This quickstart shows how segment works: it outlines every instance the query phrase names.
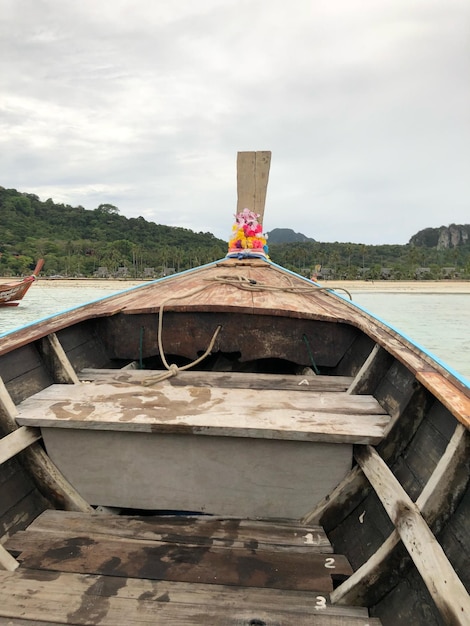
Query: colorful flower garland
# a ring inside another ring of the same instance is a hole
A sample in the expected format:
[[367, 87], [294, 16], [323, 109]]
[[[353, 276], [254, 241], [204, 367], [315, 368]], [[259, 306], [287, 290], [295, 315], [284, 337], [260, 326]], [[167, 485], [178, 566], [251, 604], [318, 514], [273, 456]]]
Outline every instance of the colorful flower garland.
[[257, 221], [260, 216], [247, 208], [235, 215], [235, 223], [232, 228], [234, 232], [229, 242], [229, 246], [228, 255], [249, 256], [267, 256], [268, 252], [267, 240], [267, 236], [262, 234], [262, 225]]

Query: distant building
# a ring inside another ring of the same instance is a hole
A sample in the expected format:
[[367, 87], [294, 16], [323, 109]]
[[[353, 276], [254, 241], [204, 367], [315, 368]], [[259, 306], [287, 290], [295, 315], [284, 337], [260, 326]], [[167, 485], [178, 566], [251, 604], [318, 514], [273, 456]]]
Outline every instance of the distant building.
[[447, 279], [456, 277], [458, 274], [455, 267], [445, 267], [441, 269], [442, 278], [447, 278]]
[[381, 274], [380, 275], [381, 279], [388, 280], [386, 279], [391, 279], [393, 274], [393, 270], [390, 268], [383, 268], [382, 266], [381, 270]]
[[431, 273], [431, 268], [427, 267], [417, 267], [415, 271], [415, 278], [420, 279], [424, 278], [428, 278]]
[[331, 279], [335, 277], [335, 270], [332, 268], [321, 268], [321, 269], [317, 276], [318, 279]]
[[105, 278], [109, 277], [109, 275], [108, 268], [104, 266], [100, 267], [98, 267], [98, 268], [94, 273], [93, 275], [97, 278]]

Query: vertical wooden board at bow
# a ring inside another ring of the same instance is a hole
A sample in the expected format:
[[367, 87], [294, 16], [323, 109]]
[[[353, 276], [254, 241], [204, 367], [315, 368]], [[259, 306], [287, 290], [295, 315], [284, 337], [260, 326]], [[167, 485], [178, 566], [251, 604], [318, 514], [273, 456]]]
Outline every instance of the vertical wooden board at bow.
[[238, 152], [237, 159], [237, 191], [238, 195], [237, 206], [237, 213], [247, 208], [259, 215], [259, 222], [263, 224], [263, 219], [271, 158], [271, 151], [259, 151], [257, 152]]

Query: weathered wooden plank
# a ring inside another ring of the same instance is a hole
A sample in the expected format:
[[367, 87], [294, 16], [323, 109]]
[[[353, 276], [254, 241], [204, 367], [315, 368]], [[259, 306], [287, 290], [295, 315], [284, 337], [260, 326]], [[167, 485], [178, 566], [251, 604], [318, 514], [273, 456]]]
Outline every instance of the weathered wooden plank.
[[339, 578], [352, 574], [352, 569], [343, 555], [324, 555], [316, 553], [287, 553], [283, 551], [259, 551], [254, 548], [232, 548], [167, 544], [162, 542], [113, 540], [98, 536], [53, 535], [31, 530], [17, 533], [6, 541], [7, 549], [20, 553], [19, 560], [25, 567], [55, 571], [98, 574], [115, 576], [213, 584], [234, 585], [329, 592], [333, 590], [332, 577]]
[[42, 437], [40, 429], [31, 427], [21, 427], [1, 439], [0, 440], [0, 464], [11, 458]]
[[369, 394], [374, 392], [378, 382], [383, 376], [390, 365], [392, 357], [380, 346], [376, 343], [371, 352], [356, 375], [349, 388], [347, 393], [354, 394]]
[[109, 537], [119, 537], [137, 540], [141, 539], [167, 542], [190, 543], [194, 545], [216, 545], [238, 547], [254, 546], [258, 549], [285, 549], [312, 552], [330, 553], [334, 550], [321, 526], [303, 526], [290, 522], [277, 522], [203, 516], [120, 516], [48, 510], [34, 520], [29, 529], [42, 532], [63, 533], [103, 534]]
[[414, 562], [436, 605], [448, 624], [463, 626], [470, 625], [470, 598], [465, 588], [453, 569], [441, 547], [421, 515], [418, 507], [407, 495], [384, 462], [371, 446], [357, 450], [356, 458], [375, 490], [397, 530], [402, 541]]
[[196, 583], [192, 583], [116, 577], [106, 577], [68, 573], [54, 573], [43, 570], [20, 568], [14, 575], [0, 572], [0, 594], [4, 593], [10, 585], [14, 585], [17, 593], [22, 595], [31, 591], [32, 580], [37, 595], [48, 594], [51, 600], [58, 600], [64, 592], [69, 592], [72, 597], [83, 596], [109, 598], [117, 597], [121, 599], [123, 608], [125, 601], [139, 600], [157, 604], [153, 607], [156, 612], [159, 603], [223, 606], [227, 607], [239, 605], [250, 608], [283, 610], [314, 615], [318, 614], [364, 618], [368, 616], [367, 608], [354, 606], [349, 607], [333, 605], [329, 602], [328, 596], [317, 596], [309, 592], [286, 590], [279, 591], [274, 589], [253, 587], [241, 587]]
[[1, 377], [0, 378], [0, 417], [2, 429], [6, 433], [10, 433], [17, 428], [15, 421], [15, 418], [18, 412], [16, 406], [11, 397]]
[[150, 388], [120, 383], [92, 383], [73, 386], [53, 385], [20, 405], [17, 420], [18, 424], [50, 427], [132, 431], [278, 439], [344, 443], [378, 443], [390, 419], [372, 396], [353, 396], [343, 393], [322, 393], [301, 394], [291, 391], [269, 390], [248, 390], [193, 387], [174, 387], [163, 380], [156, 388]]
[[256, 152], [238, 152], [237, 159], [237, 212], [242, 211], [245, 207], [260, 215], [259, 221], [262, 223], [263, 219], [271, 158], [271, 151], [258, 151]]
[[89, 320], [84, 322], [64, 328], [57, 332], [57, 336], [72, 366], [76, 372], [85, 367], [110, 367], [110, 360], [105, 347], [103, 343], [100, 331], [100, 323], [93, 320]]
[[43, 358], [48, 364], [49, 369], [53, 374], [55, 382], [66, 384], [74, 384], [79, 382], [77, 375], [55, 333], [51, 333], [38, 341], [38, 347]]
[[9, 571], [13, 571], [19, 567], [18, 561], [10, 555], [8, 551], [0, 543], [0, 568]]
[[[302, 392], [345, 392], [354, 378], [347, 376], [319, 376], [286, 375], [234, 372], [196, 371], [178, 371], [178, 375], [169, 379], [168, 383], [174, 387], [185, 386], [254, 389], [296, 390]], [[166, 372], [166, 370], [110, 369], [85, 368], [78, 373], [79, 380], [83, 381], [118, 382], [133, 384], [138, 384], [144, 382], [148, 379]]]
[[0, 469], [0, 491], [2, 495], [0, 499], [0, 517], [12, 506], [19, 500], [34, 489], [34, 485], [31, 479], [17, 459], [11, 459], [3, 464]]
[[470, 626], [470, 598], [464, 586], [454, 571], [441, 547], [419, 513], [417, 509], [409, 507], [405, 504], [397, 520], [397, 529], [403, 542], [411, 556], [437, 607], [448, 624], [463, 626]]
[[[18, 348], [9, 354], [3, 355], [0, 361], [0, 376], [4, 382], [13, 401], [18, 403], [33, 394], [39, 391], [53, 382], [49, 372], [43, 365], [42, 361], [34, 344], [31, 344]], [[0, 343], [0, 353], [4, 346], [7, 338], [5, 336]]]
[[14, 458], [4, 463], [0, 468], [0, 491], [2, 495], [0, 499], [0, 536], [5, 536], [11, 534], [17, 530], [22, 530], [39, 514], [44, 511], [47, 505], [45, 500], [36, 489], [32, 480], [19, 462]]
[[44, 510], [48, 503], [44, 499], [37, 490], [33, 490], [26, 496], [18, 498], [15, 502], [0, 519], [0, 533], [6, 537], [19, 530], [25, 529], [33, 519]]
[[267, 404], [276, 406], [278, 404], [298, 410], [332, 413], [379, 415], [386, 415], [385, 411], [372, 395], [351, 395], [336, 392], [324, 393], [318, 391], [307, 394], [300, 394], [292, 390], [244, 388], [239, 389], [212, 387], [202, 390], [200, 386], [187, 385], [175, 387], [171, 378], [162, 381], [152, 388], [147, 388], [137, 384], [108, 381], [85, 384], [74, 387], [67, 385], [52, 385], [37, 394], [30, 400], [25, 400], [21, 405], [21, 409], [42, 400], [61, 402], [68, 400], [72, 402], [78, 401], [82, 398], [87, 401], [98, 402], [108, 397], [132, 396], [136, 397], [149, 406], [161, 404], [162, 406], [175, 402], [182, 404], [187, 403], [190, 408], [196, 409], [206, 404], [209, 408], [223, 404], [237, 403], [241, 410], [248, 408], [263, 410]]
[[454, 416], [468, 429], [470, 428], [470, 397], [464, 394], [462, 390], [458, 389], [452, 382], [448, 380], [440, 373], [431, 371], [417, 371], [416, 378], [439, 399]]
[[[326, 597], [309, 593], [252, 588], [239, 588], [216, 585], [191, 584], [64, 573], [59, 574], [37, 570], [25, 570], [21, 568], [14, 573], [0, 572], [0, 614], [15, 620], [18, 614], [32, 619], [57, 623], [89, 624], [98, 622], [104, 626], [126, 626], [130, 624], [189, 625], [203, 624], [248, 626], [258, 624], [269, 626], [290, 626], [294, 623], [303, 626], [371, 626], [379, 626], [380, 620], [367, 618], [367, 612], [363, 609], [352, 607], [336, 607], [329, 604]], [[34, 584], [34, 595], [30, 591]]]

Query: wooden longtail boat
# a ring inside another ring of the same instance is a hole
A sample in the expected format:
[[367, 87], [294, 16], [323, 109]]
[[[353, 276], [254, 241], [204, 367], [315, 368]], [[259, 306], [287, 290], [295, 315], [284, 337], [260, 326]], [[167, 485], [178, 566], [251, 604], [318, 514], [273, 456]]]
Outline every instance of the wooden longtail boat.
[[22, 279], [23, 280], [9, 283], [0, 284], [0, 306], [17, 306], [26, 294], [39, 274], [44, 264], [44, 260], [40, 259], [37, 263], [33, 274]]
[[152, 624], [390, 626], [470, 624], [470, 531], [469, 458], [470, 390], [465, 381], [397, 332], [331, 289], [326, 289], [269, 261], [254, 213], [262, 215], [271, 153], [239, 153], [237, 222], [227, 258], [102, 299], [2, 336], [0, 346], [0, 412], [3, 437], [0, 441], [0, 624]]

